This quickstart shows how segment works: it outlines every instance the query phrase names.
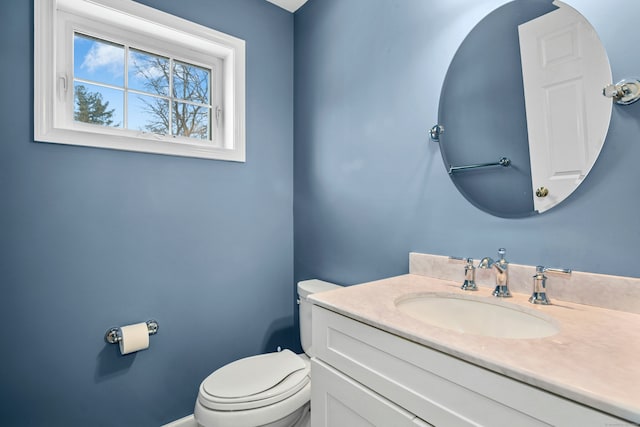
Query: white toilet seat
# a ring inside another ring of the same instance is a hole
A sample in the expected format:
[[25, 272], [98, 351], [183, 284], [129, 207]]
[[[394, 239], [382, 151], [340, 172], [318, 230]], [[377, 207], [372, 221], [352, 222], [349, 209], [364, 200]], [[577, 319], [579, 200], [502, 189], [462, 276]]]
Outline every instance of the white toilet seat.
[[309, 382], [305, 387], [290, 397], [275, 404], [249, 410], [235, 411], [218, 411], [209, 409], [202, 406], [200, 399], [196, 401], [194, 413], [195, 418], [198, 423], [203, 425], [219, 427], [253, 427], [267, 425], [283, 419], [290, 416], [296, 412], [303, 411], [310, 400], [311, 390], [311, 385]]
[[273, 422], [285, 417], [303, 407], [310, 399], [310, 364], [308, 358], [296, 354], [288, 350], [282, 352], [265, 354], [241, 359], [223, 367], [213, 373], [201, 383], [195, 411], [196, 418], [216, 427], [253, 427]]

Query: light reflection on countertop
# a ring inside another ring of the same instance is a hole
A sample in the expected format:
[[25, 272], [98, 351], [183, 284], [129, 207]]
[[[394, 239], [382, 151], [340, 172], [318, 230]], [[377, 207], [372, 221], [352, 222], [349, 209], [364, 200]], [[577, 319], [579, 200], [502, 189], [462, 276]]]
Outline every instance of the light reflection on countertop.
[[[413, 274], [408, 274], [391, 278], [311, 295], [312, 301], [318, 305], [367, 324], [485, 368], [630, 421], [640, 424], [640, 315], [626, 312], [554, 300], [552, 305], [544, 306], [528, 304], [528, 295], [514, 293], [513, 297], [502, 301], [490, 295], [490, 289], [482, 288], [472, 293], [459, 290], [459, 283]], [[485, 297], [493, 303], [518, 305], [542, 313], [558, 322], [560, 332], [549, 337], [529, 339], [498, 338], [461, 333], [423, 323], [397, 309], [394, 302], [405, 295], [432, 292], [458, 294], [471, 294], [475, 297]]]

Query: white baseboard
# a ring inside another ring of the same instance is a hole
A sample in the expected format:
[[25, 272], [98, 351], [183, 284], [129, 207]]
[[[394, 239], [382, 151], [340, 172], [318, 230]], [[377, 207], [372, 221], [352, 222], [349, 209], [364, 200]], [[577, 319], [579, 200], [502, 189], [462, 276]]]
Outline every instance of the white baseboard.
[[197, 423], [193, 415], [189, 415], [187, 416], [162, 426], [160, 427], [197, 427]]

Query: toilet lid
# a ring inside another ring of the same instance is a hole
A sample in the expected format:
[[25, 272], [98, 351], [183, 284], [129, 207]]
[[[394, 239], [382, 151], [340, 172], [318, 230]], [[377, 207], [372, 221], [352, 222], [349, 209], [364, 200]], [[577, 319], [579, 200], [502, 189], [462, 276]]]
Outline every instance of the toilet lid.
[[217, 370], [204, 380], [201, 386], [201, 397], [204, 405], [213, 409], [226, 410], [236, 410], [264, 406], [286, 398], [303, 388], [309, 381], [309, 368], [302, 358], [287, 349], [283, 351], [245, 358], [231, 363]]

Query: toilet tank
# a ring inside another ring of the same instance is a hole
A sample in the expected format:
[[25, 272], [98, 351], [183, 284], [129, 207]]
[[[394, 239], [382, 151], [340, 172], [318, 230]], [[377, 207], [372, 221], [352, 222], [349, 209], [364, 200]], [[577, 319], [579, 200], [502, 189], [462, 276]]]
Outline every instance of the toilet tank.
[[313, 356], [312, 351], [311, 334], [312, 336], [311, 313], [312, 303], [307, 300], [308, 296], [314, 293], [340, 288], [342, 286], [316, 279], [312, 279], [299, 282], [297, 286], [299, 309], [299, 318], [300, 338], [303, 350], [309, 357]]

